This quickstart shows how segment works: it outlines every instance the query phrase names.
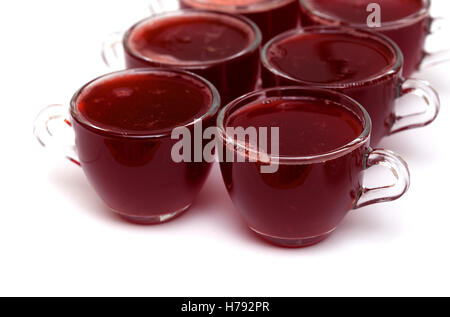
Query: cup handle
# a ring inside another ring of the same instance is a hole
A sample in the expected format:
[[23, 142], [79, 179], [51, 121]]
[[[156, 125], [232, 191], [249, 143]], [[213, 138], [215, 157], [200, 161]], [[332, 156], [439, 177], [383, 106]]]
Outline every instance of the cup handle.
[[410, 184], [410, 172], [407, 163], [402, 158], [392, 151], [381, 149], [374, 149], [376, 150], [369, 149], [369, 150], [364, 159], [364, 171], [372, 167], [372, 166], [381, 165], [389, 169], [396, 179], [395, 183], [390, 185], [374, 188], [368, 188], [363, 186], [360, 190], [353, 209], [357, 209], [368, 205], [396, 200], [405, 194], [409, 188]]
[[123, 56], [124, 56], [122, 42], [124, 36], [123, 32], [115, 32], [110, 34], [104, 42], [102, 46], [101, 56], [104, 63], [108, 68], [118, 70], [125, 68]]
[[409, 79], [404, 81], [400, 89], [400, 97], [410, 94], [412, 94], [422, 98], [427, 107], [421, 112], [404, 115], [398, 115], [394, 113], [393, 115], [388, 134], [391, 135], [405, 130], [423, 127], [433, 122], [438, 116], [440, 109], [440, 100], [439, 95], [429, 83], [425, 81], [417, 79]]
[[[424, 51], [424, 55], [419, 68], [424, 69], [446, 62], [450, 62], [450, 49], [446, 49], [440, 50], [433, 52]], [[447, 35], [443, 36], [445, 30], [450, 31], [450, 23], [448, 19], [441, 17], [437, 17], [431, 19], [429, 30], [429, 35], [435, 37], [439, 37], [440, 43], [447, 43]]]
[[67, 129], [73, 131], [70, 121], [66, 119], [67, 117], [67, 108], [59, 104], [54, 104], [48, 106], [41, 111], [36, 118], [34, 124], [34, 135], [42, 146], [45, 147], [57, 150], [63, 153], [64, 156], [72, 162], [79, 166], [81, 166], [76, 150], [74, 136], [72, 142], [66, 142], [56, 136], [62, 135], [62, 130]]
[[150, 15], [154, 15], [162, 13], [169, 11], [169, 10], [167, 7], [167, 2], [169, 1], [157, 0], [150, 0], [149, 6], [150, 14]]

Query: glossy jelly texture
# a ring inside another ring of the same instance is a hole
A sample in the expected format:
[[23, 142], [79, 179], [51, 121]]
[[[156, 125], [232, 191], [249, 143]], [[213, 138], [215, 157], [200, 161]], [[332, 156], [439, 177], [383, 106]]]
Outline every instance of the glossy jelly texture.
[[134, 74], [122, 76], [114, 80], [105, 81], [100, 85], [87, 88], [80, 97], [78, 105], [78, 111], [86, 120], [98, 127], [126, 135], [135, 132], [147, 132], [153, 134], [158, 131], [168, 130], [191, 123], [195, 118], [199, 118], [207, 112], [212, 100], [211, 94], [206, 86], [200, 86], [195, 81], [190, 82], [181, 76], [163, 76], [142, 74], [138, 75]]
[[[266, 236], [288, 239], [307, 239], [325, 235], [336, 227], [353, 205], [361, 186], [364, 154], [367, 149], [367, 143], [345, 155], [322, 162], [307, 164], [280, 164], [278, 171], [272, 174], [265, 174], [260, 172], [261, 163], [253, 163], [248, 161], [244, 163], [221, 163], [221, 169], [226, 186], [236, 206], [252, 229]], [[231, 115], [226, 121], [226, 126], [280, 126], [280, 156], [309, 156], [333, 151], [346, 145], [359, 137], [363, 130], [362, 123], [355, 114], [343, 106], [335, 103], [317, 99], [282, 99], [269, 102], [263, 102], [243, 107]]]
[[271, 87], [287, 85], [304, 85], [319, 86], [339, 91], [357, 100], [370, 114], [373, 123], [372, 144], [376, 145], [388, 132], [393, 119], [393, 112], [401, 81], [400, 74], [400, 68], [393, 71], [397, 58], [393, 49], [369, 37], [355, 36], [346, 33], [332, 32], [308, 32], [304, 33], [296, 33], [273, 43], [267, 50], [266, 57], [268, 65], [264, 65], [262, 75], [264, 87]]
[[136, 30], [129, 39], [131, 49], [138, 52], [144, 56], [156, 61], [164, 63], [196, 63], [207, 62], [225, 58], [232, 56], [246, 49], [250, 44], [252, 40], [252, 34], [240, 28], [238, 24], [234, 26], [227, 20], [220, 20], [206, 19], [200, 16], [195, 16], [190, 18], [184, 17], [180, 17], [168, 18], [161, 22], [157, 22], [150, 24]]
[[172, 16], [167, 16], [157, 19], [151, 19], [143, 22], [132, 28], [125, 40], [126, 63], [128, 68], [145, 67], [171, 67], [191, 71], [209, 80], [220, 92], [224, 104], [248, 92], [254, 90], [259, 73], [259, 45], [254, 45], [258, 40], [257, 35], [249, 24], [238, 18], [231, 16], [212, 13], [193, 12]]
[[279, 42], [272, 46], [268, 53], [268, 59], [273, 66], [283, 72], [297, 79], [313, 83], [330, 83], [334, 84], [339, 83], [350, 83], [367, 80], [382, 74], [393, 65], [393, 60], [392, 52], [371, 39], [358, 38], [354, 38], [344, 34], [317, 34], [313, 33], [309, 34], [305, 33]]
[[[208, 112], [211, 107], [213, 96], [208, 87], [202, 82], [189, 76], [163, 73], [150, 73], [130, 74], [104, 79], [87, 86], [76, 99], [72, 122], [76, 136], [76, 148], [85, 174], [101, 198], [114, 210], [130, 220], [140, 222], [155, 222], [154, 217], [163, 217], [181, 211], [191, 205], [206, 179], [211, 166], [208, 162], [188, 163], [175, 163], [171, 158], [172, 146], [179, 141], [171, 139], [171, 130], [178, 126], [188, 125]], [[214, 124], [214, 117], [203, 122], [204, 128]]]
[[[429, 14], [419, 14], [425, 9], [426, 1], [422, 0], [383, 0], [374, 2], [381, 6], [381, 15], [382, 29], [371, 28], [372, 31], [379, 32], [389, 37], [399, 46], [403, 53], [405, 59], [403, 72], [404, 78], [409, 78], [414, 71], [418, 68], [424, 55], [424, 48], [425, 39], [429, 32], [430, 18]], [[342, 24], [347, 25], [354, 25], [365, 26], [370, 12], [367, 12], [367, 5], [375, 1], [369, 0], [305, 0], [302, 8], [301, 20], [303, 26], [322, 24], [326, 25], [337, 24], [331, 21], [338, 21]], [[393, 26], [383, 27], [383, 23], [395, 23]], [[312, 13], [314, 11], [318, 12], [325, 17], [320, 19], [319, 15]]]
[[256, 127], [279, 128], [280, 139], [279, 146], [280, 155], [285, 156], [305, 156], [322, 154], [339, 148], [349, 143], [358, 137], [362, 133], [361, 124], [357, 117], [351, 112], [340, 106], [325, 101], [302, 99], [298, 100], [268, 99], [263, 103], [257, 103], [253, 105], [249, 105], [237, 111], [230, 116], [227, 122], [227, 127], [242, 127], [245, 129], [249, 127]]

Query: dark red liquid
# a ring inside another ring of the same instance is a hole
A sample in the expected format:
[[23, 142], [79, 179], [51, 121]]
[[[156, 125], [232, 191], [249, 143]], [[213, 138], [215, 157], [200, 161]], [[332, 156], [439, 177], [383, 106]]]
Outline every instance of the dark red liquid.
[[312, 100], [299, 100], [269, 99], [263, 104], [259, 103], [248, 106], [232, 114], [228, 120], [227, 126], [248, 128], [249, 127], [265, 127], [269, 128], [276, 127], [280, 129], [280, 155], [285, 156], [302, 156], [315, 155], [331, 151], [351, 142], [362, 133], [361, 124], [357, 118], [352, 113], [341, 106], [331, 104], [327, 105], [324, 101]]
[[[398, 93], [399, 81], [399, 69], [395, 73], [383, 80], [376, 79], [393, 68], [396, 61], [395, 51], [373, 39], [353, 36], [343, 33], [312, 33], [297, 33], [271, 45], [266, 54], [266, 59], [271, 67], [263, 66], [263, 87], [270, 87], [288, 85], [308, 85], [334, 89], [344, 93], [355, 99], [364, 106], [371, 116], [373, 123], [372, 143], [376, 145], [387, 133], [391, 122], [394, 103]], [[280, 72], [287, 76], [277, 76], [276, 71]], [[363, 84], [354, 85], [359, 82], [365, 82]]]
[[[77, 98], [72, 120], [76, 135], [76, 146], [82, 167], [89, 180], [99, 195], [112, 209], [129, 218], [142, 219], [146, 217], [163, 215], [181, 210], [190, 205], [201, 188], [209, 172], [210, 164], [205, 162], [193, 163], [175, 163], [171, 158], [171, 148], [178, 140], [171, 140], [170, 133], [173, 128], [190, 124], [197, 118], [204, 116], [211, 107], [213, 97], [211, 91], [203, 82], [186, 75], [160, 72], [146, 73], [141, 72], [108, 77], [87, 86]], [[213, 118], [203, 121], [204, 127], [211, 126]]]
[[165, 63], [193, 63], [206, 62], [226, 58], [235, 55], [247, 48], [252, 40], [250, 31], [246, 31], [236, 26], [232, 26], [229, 21], [214, 20], [196, 16], [189, 18], [183, 18], [179, 17], [165, 19], [158, 27], [158, 22], [136, 30], [129, 39], [130, 48], [153, 60]]
[[[278, 171], [272, 174], [260, 173], [260, 163], [220, 163], [225, 183], [234, 202], [251, 228], [265, 235], [287, 239], [303, 239], [322, 235], [334, 229], [351, 208], [357, 196], [361, 181], [362, 161], [367, 147], [363, 146], [348, 154], [323, 162], [307, 164], [280, 164]], [[227, 127], [231, 126], [280, 127], [280, 156], [309, 156], [331, 152], [348, 144], [360, 136], [363, 130], [362, 123], [356, 115], [342, 105], [317, 99], [298, 99], [273, 100], [269, 103], [263, 102], [241, 108], [226, 120]]]
[[254, 89], [258, 74], [259, 50], [258, 45], [253, 45], [257, 40], [257, 36], [251, 26], [239, 19], [231, 16], [211, 13], [196, 13], [192, 13], [147, 20], [131, 30], [126, 40], [126, 59], [128, 68], [155, 66], [164, 66], [184, 69], [192, 71], [204, 77], [214, 84], [221, 94], [224, 104]]
[[[366, 27], [367, 23], [367, 19], [370, 13], [367, 10], [367, 5], [375, 1], [370, 0], [305, 0], [302, 10], [302, 25], [306, 26], [316, 24], [329, 24], [333, 21], [338, 21], [345, 25], [349, 25]], [[426, 37], [428, 33], [430, 18], [428, 14], [424, 15], [406, 22], [390, 27], [378, 30], [374, 28], [370, 30], [377, 31], [391, 38], [399, 46], [403, 53], [405, 58], [403, 75], [407, 78], [417, 69], [423, 57], [423, 48]], [[426, 1], [422, 0], [383, 0], [375, 2], [381, 6], [381, 23], [392, 23], [416, 15], [422, 11], [426, 5]], [[320, 18], [312, 13], [313, 10], [325, 16], [327, 18]]]
[[268, 58], [270, 61], [271, 65], [294, 78], [313, 83], [351, 83], [372, 78], [382, 74], [392, 66], [394, 57], [391, 51], [373, 40], [360, 38], [354, 38], [344, 34], [312, 34], [304, 34], [287, 39], [272, 46], [268, 53]]
[[247, 17], [257, 24], [263, 35], [263, 43], [269, 40], [273, 37], [285, 31], [295, 28], [298, 22], [298, 0], [292, 0], [220, 0], [181, 0], [181, 8], [205, 9], [210, 10], [223, 11], [235, 14], [241, 14]]
[[211, 94], [205, 86], [200, 86], [195, 81], [190, 82], [181, 76], [162, 76], [143, 74], [124, 75], [117, 79], [108, 81], [89, 88], [81, 95], [78, 105], [78, 110], [83, 117], [92, 124], [101, 128], [120, 133], [129, 134], [135, 132], [146, 132], [153, 133], [170, 129], [191, 123], [195, 118], [199, 118], [207, 112], [212, 100]]

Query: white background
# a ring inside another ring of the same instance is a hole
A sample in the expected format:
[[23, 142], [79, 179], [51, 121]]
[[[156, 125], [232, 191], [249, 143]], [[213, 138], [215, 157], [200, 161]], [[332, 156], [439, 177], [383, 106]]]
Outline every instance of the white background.
[[[68, 103], [74, 91], [87, 81], [108, 71], [100, 59], [99, 52], [103, 39], [111, 32], [123, 30], [148, 14], [147, 1], [42, 1], [2, 1], [0, 8], [1, 47], [0, 54], [0, 125], [1, 129], [0, 166], [0, 295], [49, 295], [246, 296], [360, 295], [450, 295], [450, 225], [449, 189], [450, 83], [449, 78], [450, 64], [415, 74], [432, 82], [442, 95], [442, 114], [432, 126], [386, 138], [381, 145], [398, 152], [408, 161], [412, 176], [411, 190], [399, 201], [369, 207], [350, 213], [336, 232], [321, 244], [306, 249], [282, 249], [267, 244], [255, 237], [246, 227], [227, 195], [217, 165], [193, 207], [183, 216], [172, 222], [157, 226], [136, 226], [123, 221], [108, 210], [91, 189], [81, 169], [68, 161], [41, 148], [32, 135], [33, 120], [41, 108], [51, 103]], [[435, 0], [434, 13], [450, 16], [449, 1]]]

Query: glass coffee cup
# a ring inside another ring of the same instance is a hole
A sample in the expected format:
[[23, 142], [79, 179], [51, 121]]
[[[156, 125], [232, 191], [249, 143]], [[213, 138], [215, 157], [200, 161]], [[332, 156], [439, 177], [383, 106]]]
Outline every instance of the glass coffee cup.
[[[201, 77], [184, 71], [165, 69], [132, 69], [104, 75], [86, 84], [73, 95], [69, 109], [61, 105], [53, 105], [44, 109], [36, 119], [34, 131], [37, 138], [43, 146], [59, 150], [71, 161], [81, 167], [91, 185], [101, 199], [115, 212], [130, 222], [145, 224], [157, 224], [173, 219], [189, 208], [200, 191], [211, 169], [212, 163], [203, 159], [179, 162], [173, 160], [172, 149], [177, 141], [171, 137], [174, 128], [183, 127], [191, 131], [200, 121], [204, 129], [215, 125], [216, 115], [220, 105], [220, 97], [214, 86]], [[74, 131], [75, 141], [69, 133]]]
[[[262, 73], [263, 88], [291, 85], [309, 86], [339, 91], [353, 98], [363, 105], [371, 116], [373, 129], [371, 141], [373, 145], [377, 145], [383, 137], [406, 130], [425, 126], [431, 123], [437, 118], [440, 107], [440, 101], [438, 93], [426, 81], [415, 79], [404, 79], [402, 75], [403, 61], [403, 56], [399, 47], [385, 36], [371, 32], [344, 27], [313, 26], [302, 29], [289, 31], [279, 35], [267, 43], [261, 51]], [[406, 95], [415, 95], [423, 99], [424, 110], [418, 113], [412, 110], [407, 114], [398, 114], [396, 107], [397, 100]]]
[[[244, 17], [226, 13], [198, 10], [180, 10], [156, 14], [136, 23], [124, 34], [119, 33], [111, 36], [104, 44], [102, 55], [105, 63], [113, 68], [120, 68], [121, 60], [125, 60], [126, 68], [135, 68], [156, 67], [180, 69], [192, 72], [207, 79], [219, 90], [223, 105], [236, 98], [255, 89], [260, 75], [260, 58], [261, 33], [258, 27], [250, 20]], [[118, 50], [123, 49], [123, 54]]]
[[[440, 31], [444, 26], [448, 27], [448, 21], [442, 18], [434, 18], [430, 13], [431, 0], [381, 0], [377, 1], [367, 0], [299, 0], [301, 11], [301, 22], [303, 26], [319, 25], [336, 26], [347, 26], [355, 28], [375, 31], [385, 35], [394, 41], [402, 50], [404, 57], [404, 67], [403, 74], [405, 78], [409, 78], [417, 69], [424, 68], [445, 62], [450, 61], [450, 50], [446, 49], [432, 52], [425, 50], [426, 39], [432, 34], [434, 38], [440, 36]], [[379, 6], [381, 20], [379, 25], [373, 23], [369, 16], [373, 10], [373, 5]], [[443, 36], [441, 42], [447, 42]]]
[[[236, 207], [250, 228], [263, 239], [280, 246], [291, 247], [302, 247], [320, 242], [335, 230], [350, 210], [376, 203], [394, 200], [402, 196], [408, 189], [410, 180], [408, 166], [402, 158], [390, 151], [370, 148], [371, 120], [367, 112], [358, 102], [338, 92], [309, 87], [278, 87], [251, 93], [230, 103], [219, 113], [218, 120], [219, 140], [226, 160], [221, 160], [220, 167], [226, 187]], [[373, 166], [385, 166], [394, 176], [396, 183], [376, 188], [369, 188], [364, 185], [364, 171]], [[264, 133], [264, 137], [254, 142], [250, 135], [238, 137], [230, 132], [238, 128], [249, 129], [276, 128], [278, 132]], [[274, 144], [278, 144], [278, 150], [274, 151]]]

